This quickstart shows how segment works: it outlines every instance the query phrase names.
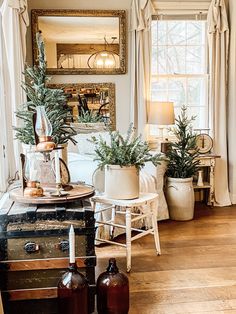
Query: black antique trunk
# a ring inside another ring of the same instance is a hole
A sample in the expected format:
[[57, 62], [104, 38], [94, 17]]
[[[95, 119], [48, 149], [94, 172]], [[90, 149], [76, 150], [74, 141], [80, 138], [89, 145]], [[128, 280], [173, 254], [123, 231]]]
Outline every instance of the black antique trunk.
[[89, 311], [91, 314], [94, 310], [95, 280], [95, 271], [96, 259], [94, 247], [95, 227], [94, 215], [87, 200], [70, 202], [62, 205], [26, 205], [7, 200], [0, 212], [0, 287], [2, 294], [4, 305], [5, 314], [52, 314], [57, 313], [57, 284], [59, 279], [68, 266], [69, 245], [68, 247], [69, 228], [72, 223], [75, 229], [76, 241], [76, 258], [79, 269], [87, 278], [90, 286], [89, 293]]

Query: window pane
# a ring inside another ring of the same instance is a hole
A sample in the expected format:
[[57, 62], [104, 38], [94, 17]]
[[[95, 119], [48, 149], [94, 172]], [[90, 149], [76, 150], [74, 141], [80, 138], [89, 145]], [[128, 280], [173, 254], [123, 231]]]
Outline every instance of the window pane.
[[164, 21], [157, 21], [158, 25], [157, 23], [157, 41], [158, 45], [166, 45], [167, 37], [167, 23]]
[[190, 77], [187, 82], [187, 92], [188, 105], [194, 105], [192, 104], [199, 106], [206, 106], [206, 96], [207, 92], [206, 88], [207, 84], [207, 79], [205, 78], [197, 78], [191, 79]]
[[168, 25], [168, 29], [167, 31], [168, 37], [167, 35], [168, 41], [168, 45], [186, 45], [186, 22], [184, 21], [169, 21], [167, 25]]
[[187, 45], [205, 45], [205, 22], [203, 21], [189, 21], [191, 22], [187, 22]]
[[152, 45], [157, 45], [157, 21], [152, 21], [152, 28], [151, 32], [152, 36]]
[[205, 60], [204, 56], [205, 48], [201, 46], [189, 46], [187, 47], [186, 56], [186, 73], [191, 74], [204, 74], [205, 72]]
[[159, 59], [157, 56], [158, 56], [158, 51], [157, 53], [158, 49], [157, 46], [152, 46], [152, 72], [153, 74], [157, 74], [158, 66], [157, 61], [158, 63]]
[[185, 78], [181, 79], [176, 79], [172, 78], [174, 79], [169, 79], [168, 84], [168, 101], [172, 101], [177, 106], [181, 106], [185, 104], [186, 104], [186, 80]]
[[154, 101], [163, 101], [167, 100], [168, 96], [168, 83], [167, 79], [160, 79], [156, 81], [153, 81], [152, 84], [151, 89], [152, 87], [151, 99]]
[[167, 72], [167, 63], [166, 65], [167, 60], [166, 55], [167, 57], [167, 50], [165, 46], [160, 46], [160, 48], [159, 46], [157, 50], [158, 62], [158, 73], [161, 74], [166, 74]]
[[184, 47], [174, 46], [176, 47], [168, 47], [167, 58], [167, 73], [172, 74], [178, 74], [185, 73], [185, 52], [186, 48]]

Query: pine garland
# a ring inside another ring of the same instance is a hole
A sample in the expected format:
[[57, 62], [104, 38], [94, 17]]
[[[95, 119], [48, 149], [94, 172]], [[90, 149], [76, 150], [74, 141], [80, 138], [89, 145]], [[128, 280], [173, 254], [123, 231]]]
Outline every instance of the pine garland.
[[109, 131], [110, 137], [110, 143], [107, 143], [101, 136], [98, 138], [92, 136], [92, 142], [96, 143], [95, 152], [97, 156], [95, 160], [99, 161], [99, 168], [103, 169], [105, 165], [118, 165], [122, 167], [125, 166], [130, 166], [134, 165], [138, 170], [145, 166], [145, 162], [151, 161], [156, 167], [162, 159], [159, 154], [151, 155], [147, 142], [143, 142], [141, 139], [141, 135], [137, 137], [134, 135], [132, 123], [128, 130], [127, 134], [125, 138], [117, 131], [113, 132]]
[[192, 130], [192, 122], [196, 119], [193, 115], [189, 120], [186, 112], [187, 108], [188, 107], [184, 106], [181, 109], [181, 113], [176, 120], [176, 126], [174, 130], [174, 134], [178, 140], [175, 142], [170, 144], [170, 149], [167, 153], [168, 164], [166, 173], [168, 177], [177, 178], [190, 178], [195, 174], [197, 170], [197, 166], [200, 162], [195, 159], [199, 156], [198, 149], [196, 143], [196, 136]]
[[16, 137], [20, 142], [33, 145], [35, 144], [33, 125], [33, 115], [36, 111], [36, 106], [44, 106], [48, 117], [52, 125], [52, 135], [53, 141], [57, 144], [67, 143], [70, 139], [73, 143], [77, 142], [71, 137], [76, 134], [73, 128], [65, 124], [66, 120], [70, 114], [70, 110], [66, 104], [66, 97], [62, 89], [53, 89], [46, 87], [50, 79], [46, 74], [45, 46], [40, 32], [36, 34], [36, 36], [39, 55], [39, 62], [38, 66], [27, 66], [24, 73], [25, 78], [25, 82], [22, 83], [22, 87], [26, 93], [27, 97], [27, 102], [22, 105], [20, 109], [16, 111], [16, 117], [22, 121], [22, 126], [14, 128], [16, 132]]

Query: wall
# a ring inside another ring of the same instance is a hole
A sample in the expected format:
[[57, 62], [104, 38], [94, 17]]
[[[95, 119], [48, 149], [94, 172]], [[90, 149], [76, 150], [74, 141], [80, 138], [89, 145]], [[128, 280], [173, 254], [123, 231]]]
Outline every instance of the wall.
[[[52, 77], [52, 83], [85, 83], [108, 82], [115, 83], [116, 87], [116, 118], [117, 128], [121, 130], [121, 132], [125, 132], [130, 122], [129, 114], [130, 108], [129, 106], [130, 102], [130, 81], [129, 58], [128, 56], [128, 69], [126, 74], [122, 75], [105, 75], [107, 76], [99, 75], [57, 75]], [[28, 0], [29, 15], [32, 8], [33, 9], [96, 9], [109, 10], [107, 9], [116, 10], [127, 10], [127, 20], [129, 17], [129, 11], [132, 0], [67, 0]], [[31, 29], [29, 26], [27, 37], [27, 62], [32, 63]], [[129, 23], [127, 23], [127, 28], [128, 42], [129, 44], [129, 36], [128, 27]], [[128, 44], [128, 54], [129, 56], [130, 48]]]

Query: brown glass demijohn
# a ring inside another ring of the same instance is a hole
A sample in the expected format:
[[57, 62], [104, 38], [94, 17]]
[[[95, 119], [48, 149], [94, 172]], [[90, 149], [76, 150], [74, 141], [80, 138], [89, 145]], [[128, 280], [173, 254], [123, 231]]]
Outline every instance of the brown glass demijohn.
[[97, 310], [99, 314], [127, 314], [129, 310], [129, 282], [127, 276], [122, 273], [120, 273], [116, 264], [116, 260], [112, 257], [109, 261], [108, 269], [98, 277], [97, 282]]
[[69, 266], [68, 271], [63, 275], [58, 284], [58, 314], [88, 314], [88, 283], [86, 279], [83, 274], [79, 273], [77, 267], [76, 263], [70, 263]]

